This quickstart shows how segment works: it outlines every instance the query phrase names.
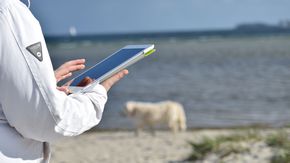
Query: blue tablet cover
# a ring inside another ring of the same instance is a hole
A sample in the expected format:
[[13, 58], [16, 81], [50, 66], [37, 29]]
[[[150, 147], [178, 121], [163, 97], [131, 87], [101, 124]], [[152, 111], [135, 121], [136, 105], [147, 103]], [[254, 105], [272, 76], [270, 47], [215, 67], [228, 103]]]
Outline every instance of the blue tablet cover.
[[73, 81], [70, 86], [77, 86], [85, 77], [89, 77], [94, 80], [98, 79], [99, 78], [103, 75], [115, 68], [127, 60], [133, 57], [143, 51], [146, 48], [140, 48], [136, 49], [122, 49], [118, 51], [109, 57], [100, 62], [90, 69], [81, 74], [73, 80]]

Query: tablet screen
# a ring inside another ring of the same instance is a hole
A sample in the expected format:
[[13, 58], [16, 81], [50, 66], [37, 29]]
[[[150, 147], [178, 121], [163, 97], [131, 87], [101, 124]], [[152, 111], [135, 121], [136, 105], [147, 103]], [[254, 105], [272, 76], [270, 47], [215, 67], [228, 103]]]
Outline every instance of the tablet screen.
[[75, 78], [73, 82], [72, 81], [71, 86], [77, 86], [85, 77], [89, 77], [94, 80], [99, 78], [111, 70], [115, 68], [127, 60], [131, 58], [139, 53], [145, 49], [146, 48], [138, 48], [136, 49], [122, 49], [104, 60], [96, 65], [90, 69], [86, 71], [79, 76]]

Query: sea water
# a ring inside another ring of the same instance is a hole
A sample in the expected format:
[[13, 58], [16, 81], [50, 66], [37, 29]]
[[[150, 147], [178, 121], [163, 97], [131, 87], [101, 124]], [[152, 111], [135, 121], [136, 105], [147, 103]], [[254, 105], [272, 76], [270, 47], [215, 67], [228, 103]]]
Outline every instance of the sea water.
[[55, 68], [62, 63], [71, 59], [81, 58], [85, 58], [87, 67], [91, 66], [120, 48], [129, 44], [143, 44], [154, 43], [157, 50], [155, 53], [135, 64], [129, 68], [130, 74], [113, 87], [109, 93], [109, 99], [106, 105], [103, 118], [98, 128], [109, 129], [130, 129], [133, 127], [132, 120], [120, 114], [126, 102], [130, 100], [148, 102], [156, 102], [166, 100], [173, 100], [182, 103], [185, 109], [187, 120], [188, 128], [216, 127], [228, 127], [250, 125], [259, 125], [282, 126], [290, 123], [290, 36], [268, 36], [266, 37], [198, 38], [182, 38], [176, 37], [155, 39], [131, 40], [122, 39], [109, 41], [82, 41], [49, 43], [48, 45], [53, 64]]

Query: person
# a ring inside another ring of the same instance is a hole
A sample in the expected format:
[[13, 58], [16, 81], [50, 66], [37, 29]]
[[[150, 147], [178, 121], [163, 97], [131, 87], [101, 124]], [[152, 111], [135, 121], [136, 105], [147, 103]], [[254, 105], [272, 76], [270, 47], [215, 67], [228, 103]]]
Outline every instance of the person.
[[70, 61], [64, 64], [54, 72], [44, 38], [39, 23], [27, 7], [19, 0], [0, 0], [0, 86], [0, 163], [32, 163], [49, 162], [50, 154], [49, 143], [67, 137], [79, 135], [96, 125], [100, 122], [105, 104], [107, 100], [107, 91], [119, 80], [123, 77], [128, 74], [128, 70], [123, 70], [105, 81], [82, 93], [72, 94], [68, 95], [68, 89], [66, 86], [62, 87], [57, 87], [57, 82], [70, 76], [72, 72], [84, 68], [85, 61], [82, 59]]

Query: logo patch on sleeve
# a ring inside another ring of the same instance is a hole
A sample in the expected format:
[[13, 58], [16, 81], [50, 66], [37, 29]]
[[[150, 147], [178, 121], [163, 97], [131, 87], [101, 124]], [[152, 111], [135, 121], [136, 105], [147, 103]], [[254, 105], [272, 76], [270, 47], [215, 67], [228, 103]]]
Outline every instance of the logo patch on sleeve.
[[42, 49], [41, 42], [37, 42], [37, 43], [31, 45], [25, 48], [29, 51], [29, 52], [41, 62], [43, 59]]

